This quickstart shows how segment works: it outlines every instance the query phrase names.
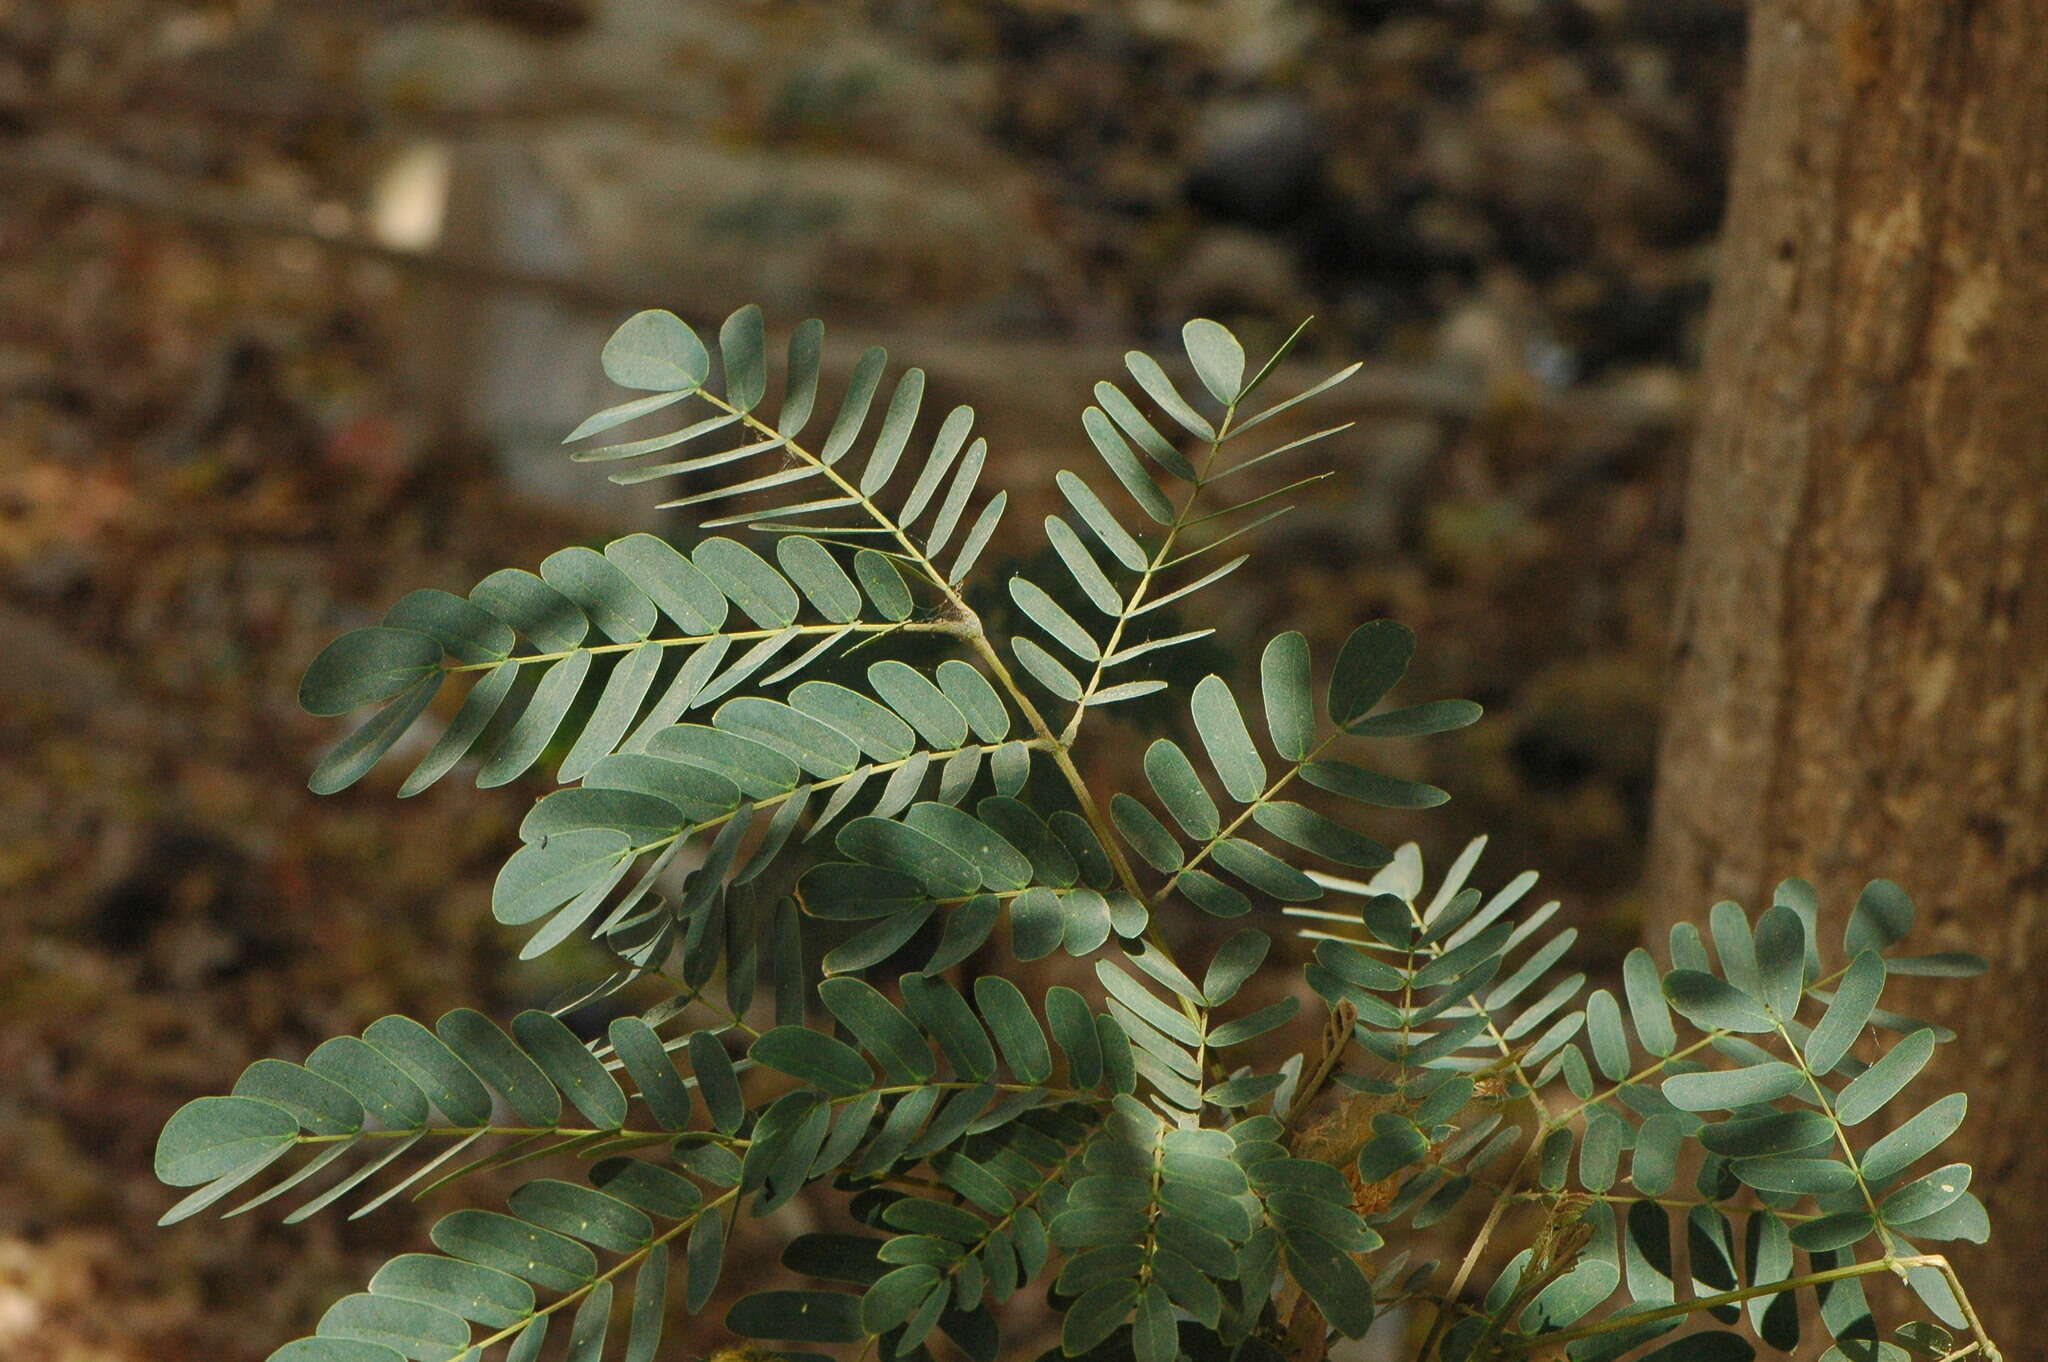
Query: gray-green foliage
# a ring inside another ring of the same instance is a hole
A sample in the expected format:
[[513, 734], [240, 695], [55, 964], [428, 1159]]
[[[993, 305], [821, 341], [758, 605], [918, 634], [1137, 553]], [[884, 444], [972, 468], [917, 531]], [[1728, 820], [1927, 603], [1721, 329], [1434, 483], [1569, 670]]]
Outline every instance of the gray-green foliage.
[[[1991, 1355], [1934, 1245], [1988, 1233], [1966, 1166], [1938, 1160], [1966, 1105], [1960, 1093], [1871, 1127], [1949, 1033], [1878, 1006], [1889, 976], [1973, 971], [1970, 957], [1898, 955], [1913, 906], [1886, 881], [1864, 891], [1839, 954], [1822, 952], [1812, 892], [1790, 880], [1759, 919], [1728, 903], [1672, 937], [1668, 971], [1637, 950], [1613, 987], [1587, 990], [1552, 904], [1527, 912], [1528, 873], [1488, 895], [1471, 886], [1476, 842], [1427, 896], [1419, 856], [1354, 830], [1353, 807], [1427, 809], [1447, 795], [1373, 769], [1373, 741], [1449, 732], [1480, 717], [1469, 701], [1387, 704], [1415, 648], [1401, 624], [1365, 623], [1321, 666], [1300, 633], [1271, 638], [1241, 676], [1201, 678], [1143, 754], [1141, 785], [1102, 795], [1078, 762], [1093, 711], [1166, 689], [1173, 652], [1215, 631], [1186, 625], [1194, 595], [1247, 561], [1222, 551], [1288, 508], [1278, 461], [1346, 427], [1271, 442], [1251, 432], [1354, 371], [1262, 407], [1255, 400], [1295, 337], [1253, 374], [1229, 330], [1200, 319], [1183, 332], [1194, 388], [1132, 351], [1128, 386], [1101, 382], [1081, 424], [1103, 467], [1058, 473], [1038, 579], [1011, 572], [1000, 585], [1022, 628], [1001, 640], [967, 599], [1007, 503], [966, 406], [922, 422], [924, 377], [862, 354], [834, 407], [821, 400], [822, 326], [795, 329], [774, 406], [762, 314], [742, 308], [709, 345], [668, 312], [638, 314], [604, 348], [605, 373], [641, 395], [586, 420], [568, 440], [618, 482], [674, 479], [675, 505], [715, 512], [688, 547], [643, 533], [489, 575], [466, 595], [419, 590], [312, 661], [300, 700], [319, 715], [376, 708], [318, 764], [312, 787], [340, 791], [426, 726], [398, 792], [413, 796], [459, 768], [487, 787], [548, 770], [491, 900], [531, 957], [573, 941], [611, 963], [553, 1010], [382, 1019], [181, 1108], [160, 1137], [158, 1176], [191, 1192], [164, 1220], [278, 1204], [293, 1222], [346, 1202], [353, 1217], [480, 1170], [554, 1160], [496, 1209], [457, 1208], [275, 1358], [323, 1362], [659, 1356], [666, 1314], [706, 1308], [734, 1225], [821, 1185], [841, 1193], [853, 1230], [796, 1236], [783, 1264], [820, 1286], [755, 1291], [729, 1309], [730, 1331], [803, 1350], [830, 1344], [885, 1358], [1000, 1356], [999, 1307], [1022, 1290], [1049, 1292], [1066, 1354], [1101, 1359], [1316, 1357], [1393, 1309], [1427, 1324], [1419, 1355], [1450, 1362], [1529, 1355], [1705, 1361], [1800, 1345], [1802, 1291], [1839, 1358]], [[1879, 1341], [1860, 1277], [1891, 1268], [1934, 1315]], [[1306, 988], [1273, 987], [1269, 932], [1286, 913], [1307, 924]], [[993, 964], [1082, 957], [1088, 989], [1025, 990]], [[1190, 913], [1239, 920], [1199, 965], [1171, 950]], [[1421, 1260], [1458, 1218], [1468, 1199], [1494, 1209], [1448, 1265]], [[1321, 1047], [1286, 1056], [1306, 996], [1322, 1004]], [[671, 429], [597, 446], [593, 438], [665, 412]]]

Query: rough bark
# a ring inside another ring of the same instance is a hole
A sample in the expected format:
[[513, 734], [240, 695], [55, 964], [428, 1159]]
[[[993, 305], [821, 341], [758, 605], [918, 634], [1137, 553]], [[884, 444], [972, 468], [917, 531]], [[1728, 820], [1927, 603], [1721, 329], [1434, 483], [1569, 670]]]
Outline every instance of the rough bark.
[[1662, 742], [1650, 875], [1650, 936], [1726, 896], [1756, 908], [1785, 874], [1815, 879], [1834, 925], [1867, 878], [1894, 877], [1916, 894], [1931, 949], [1972, 948], [1994, 961], [1989, 980], [1923, 990], [1912, 1000], [1965, 1034], [1937, 1065], [1938, 1081], [1971, 1093], [1963, 1146], [1994, 1214], [1993, 1246], [1956, 1254], [1994, 1332], [2019, 1348], [2042, 1285], [2038, 1209], [2048, 1202], [2048, 1145], [2038, 1127], [2048, 1103], [2048, 915], [2048, 58], [2048, 0], [1758, 0], [1706, 366], [1702, 422], [1690, 481], [1668, 721]]

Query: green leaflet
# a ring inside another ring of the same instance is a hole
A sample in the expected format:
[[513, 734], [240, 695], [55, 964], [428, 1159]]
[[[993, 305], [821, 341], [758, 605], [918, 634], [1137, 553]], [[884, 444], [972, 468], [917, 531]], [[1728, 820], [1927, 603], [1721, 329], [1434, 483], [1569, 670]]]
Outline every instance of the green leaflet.
[[670, 1059], [659, 1036], [641, 1018], [621, 1017], [612, 1022], [608, 1034], [612, 1046], [659, 1124], [668, 1129], [681, 1130], [690, 1124], [692, 1105], [688, 1090]]
[[[1276, 403], [1241, 423], [1237, 429], [1240, 434], [1265, 421], [1317, 396], [1346, 381], [1363, 368], [1362, 362], [1354, 362], [1293, 396]], [[1260, 385], [1289, 350], [1306, 326], [1305, 321], [1279, 349], [1247, 387], [1240, 398], [1247, 396]]]
[[1866, 1179], [1875, 1187], [1889, 1182], [1938, 1146], [1959, 1128], [1967, 1109], [1967, 1095], [1957, 1092], [1937, 1101], [1873, 1143], [1862, 1155], [1861, 1162]]
[[1072, 854], [1034, 810], [1014, 797], [994, 796], [980, 801], [976, 807], [976, 813], [981, 822], [1028, 858], [1032, 882], [1064, 889], [1072, 887], [1078, 881], [1080, 869]]
[[399, 695], [439, 667], [443, 645], [431, 635], [410, 629], [380, 626], [353, 630], [328, 645], [309, 666], [299, 690], [299, 704], [315, 715], [336, 715]]
[[1176, 743], [1164, 738], [1154, 741], [1145, 753], [1144, 770], [1155, 794], [1187, 835], [1198, 840], [1214, 839], [1221, 831], [1221, 822], [1217, 807], [1185, 753]]
[[565, 1362], [601, 1362], [609, 1329], [610, 1317], [615, 1288], [610, 1280], [598, 1282], [579, 1305], [572, 1320], [567, 1348], [564, 1354]]
[[490, 788], [511, 782], [532, 766], [553, 738], [575, 700], [591, 664], [591, 652], [579, 649], [548, 666], [526, 707], [482, 767], [476, 779], [480, 788]]
[[1216, 401], [1227, 406], [1235, 403], [1244, 385], [1245, 353], [1237, 339], [1222, 324], [1206, 319], [1196, 319], [1184, 324], [1182, 335], [1187, 355], [1199, 378]]
[[1083, 414], [1084, 429], [1097, 451], [1118, 481], [1149, 518], [1159, 525], [1171, 525], [1175, 518], [1175, 509], [1165, 493], [1141, 463], [1107, 416], [1099, 408], [1090, 407]]
[[629, 1253], [647, 1244], [655, 1233], [652, 1221], [644, 1212], [614, 1197], [585, 1185], [543, 1178], [518, 1188], [507, 1201], [508, 1208], [523, 1220], [613, 1253]]
[[744, 1116], [744, 1107], [735, 1069], [722, 1044], [709, 1033], [700, 1031], [690, 1036], [689, 1047], [692, 1068], [699, 1082], [699, 1090], [716, 1127], [728, 1133], [738, 1128]]
[[237, 1080], [232, 1095], [256, 1099], [284, 1108], [309, 1133], [327, 1135], [347, 1134], [363, 1127], [364, 1109], [344, 1088], [301, 1066], [272, 1058], [255, 1061]]
[[433, 1032], [409, 1018], [393, 1015], [374, 1021], [363, 1032], [364, 1039], [400, 1069], [450, 1122], [459, 1126], [477, 1126], [489, 1122], [493, 1101], [480, 1080], [446, 1043]]
[[674, 405], [690, 395], [691, 389], [682, 389], [654, 393], [647, 397], [632, 399], [596, 413], [578, 425], [563, 440], [564, 444], [574, 443]]
[[936, 749], [951, 750], [965, 744], [969, 726], [966, 718], [941, 689], [917, 670], [899, 661], [889, 660], [870, 665], [867, 674], [869, 685], [876, 695], [915, 729], [928, 745]]
[[1753, 999], [1762, 1001], [1764, 990], [1749, 918], [1742, 908], [1733, 902], [1724, 901], [1715, 904], [1710, 911], [1709, 928], [1722, 975], [1738, 990]]
[[820, 460], [827, 465], [835, 463], [847, 453], [857, 439], [869, 411], [887, 361], [886, 351], [880, 347], [869, 347], [857, 362], [833, 425], [820, 449]]
[[612, 560], [588, 548], [572, 547], [557, 551], [541, 563], [541, 579], [579, 607], [613, 643], [642, 640], [652, 632], [658, 617], [654, 604]]
[[[799, 883], [808, 911], [820, 917], [855, 920], [904, 914], [925, 906], [930, 896], [926, 883], [912, 874], [875, 863], [825, 862], [806, 870]], [[887, 857], [910, 851], [912, 861], [918, 844], [895, 841], [890, 835], [865, 838], [858, 854]], [[972, 868], [963, 862], [948, 869], [971, 875]]]
[[1662, 990], [1661, 982], [1653, 957], [1639, 946], [1631, 951], [1624, 961], [1624, 984], [1631, 1019], [1638, 1039], [1652, 1055], [1668, 1056], [1676, 1046], [1676, 1034]]
[[1345, 761], [1323, 760], [1307, 762], [1301, 769], [1301, 778], [1311, 785], [1360, 802], [1384, 808], [1415, 809], [1435, 807], [1449, 801], [1449, 793], [1430, 785], [1386, 776]]
[[596, 762], [614, 752], [638, 713], [661, 665], [662, 649], [653, 643], [645, 643], [620, 657], [582, 732], [557, 771], [557, 780], [565, 782], [582, 778]]
[[1200, 869], [1189, 869], [1181, 872], [1176, 883], [1177, 890], [1204, 911], [1214, 916], [1226, 918], [1241, 916], [1251, 911], [1251, 900], [1238, 890]]
[[549, 1013], [529, 1009], [514, 1019], [513, 1036], [551, 1081], [598, 1129], [614, 1129], [624, 1124], [629, 1104], [617, 1081], [561, 1021]]
[[607, 377], [621, 386], [659, 391], [692, 390], [701, 385], [709, 373], [709, 354], [694, 332], [672, 313], [661, 310], [642, 311], [620, 326], [603, 348], [602, 367]]
[[995, 1070], [996, 1056], [984, 1029], [960, 994], [949, 982], [921, 974], [904, 975], [901, 985], [906, 1006], [921, 1027], [938, 1041], [949, 1063], [963, 1075], [976, 1079], [985, 1079]]
[[1126, 367], [1138, 384], [1166, 414], [1198, 438], [1207, 441], [1215, 440], [1215, 428], [1189, 405], [1163, 370], [1151, 356], [1135, 350], [1126, 353]]
[[412, 1358], [440, 1358], [468, 1347], [471, 1331], [462, 1318], [434, 1304], [396, 1299], [360, 1292], [336, 1301], [319, 1320], [318, 1333], [322, 1339], [351, 1340], [390, 1347], [402, 1356]]
[[1204, 748], [1226, 791], [1239, 802], [1248, 803], [1258, 798], [1265, 786], [1266, 770], [1234, 698], [1222, 678], [1210, 675], [1197, 684], [1189, 707]]
[[1179, 870], [1185, 862], [1179, 843], [1150, 810], [1130, 796], [1119, 793], [1111, 798], [1110, 814], [1124, 840], [1158, 871], [1171, 872]]
[[929, 801], [913, 805], [903, 816], [903, 823], [933, 838], [973, 865], [980, 878], [982, 887], [1000, 892], [1020, 890], [1031, 885], [1033, 870], [1030, 860], [987, 824], [943, 802]]
[[897, 872], [920, 882], [933, 897], [957, 897], [971, 894], [982, 885], [979, 873], [970, 859], [927, 833], [903, 823], [872, 817], [854, 819], [842, 828], [834, 842], [841, 852], [866, 864]]
[[569, 832], [596, 828], [619, 831], [636, 844], [652, 843], [678, 830], [683, 818], [675, 806], [662, 799], [632, 791], [597, 787], [562, 789], [537, 801], [520, 826], [521, 841], [535, 843]]
[[1010, 734], [1010, 717], [1003, 702], [987, 679], [978, 669], [956, 659], [949, 659], [940, 663], [935, 673], [941, 692], [967, 720], [976, 737], [984, 743], [1000, 742]]
[[1346, 728], [1365, 716], [1393, 687], [1405, 673], [1415, 648], [1414, 634], [1407, 627], [1392, 621], [1379, 620], [1360, 627], [1349, 636], [1339, 653], [1328, 688], [1328, 708], [1332, 721]]
[[1295, 631], [1276, 636], [1269, 642], [1261, 657], [1261, 685], [1269, 735], [1278, 754], [1292, 763], [1305, 761], [1315, 740], [1316, 724], [1309, 671], [1310, 655], [1306, 637]]
[[158, 1179], [172, 1186], [197, 1186], [273, 1157], [278, 1150], [290, 1147], [298, 1133], [298, 1121], [283, 1108], [245, 1097], [204, 1097], [186, 1103], [166, 1124], [157, 1143], [154, 1166]]
[[1086, 482], [1066, 469], [1056, 473], [1056, 483], [1071, 507], [1120, 565], [1133, 572], [1143, 571], [1148, 560], [1138, 543], [1119, 523]]
[[1075, 583], [1095, 607], [1105, 615], [1118, 616], [1123, 610], [1122, 599], [1078, 535], [1058, 516], [1048, 516], [1044, 523], [1048, 541]]
[[853, 740], [867, 758], [880, 762], [902, 761], [915, 749], [917, 735], [895, 713], [858, 692], [829, 682], [811, 681], [799, 685], [790, 693], [790, 703], [802, 713], [820, 721]]
[[1297, 869], [1255, 844], [1236, 838], [1227, 838], [1215, 844], [1211, 850], [1211, 857], [1215, 864], [1259, 892], [1285, 902], [1306, 902], [1321, 897], [1322, 888]]
[[689, 555], [695, 566], [760, 627], [773, 628], [787, 625], [796, 618], [800, 603], [796, 589], [758, 554], [736, 541], [714, 536], [699, 543]]
[[1680, 1109], [1689, 1111], [1730, 1110], [1756, 1103], [1770, 1101], [1800, 1090], [1806, 1086], [1805, 1075], [1795, 1066], [1777, 1061], [1767, 1061], [1742, 1069], [1679, 1075], [1662, 1081], [1661, 1089], [1664, 1096]]
[[[740, 413], [723, 413], [661, 435], [576, 451], [570, 456], [575, 462], [608, 463], [640, 458], [644, 455], [673, 449], [735, 424], [741, 419]], [[611, 473], [608, 480], [620, 484], [630, 484], [718, 465], [746, 456], [752, 450], [742, 449], [692, 457], [643, 469]]]
[[1665, 976], [1664, 993], [1673, 1008], [1701, 1028], [1753, 1033], [1771, 1031], [1776, 1023], [1756, 1000], [1730, 983], [1700, 970], [1678, 969]]
[[929, 1043], [903, 1012], [876, 990], [861, 980], [835, 977], [819, 985], [819, 997], [838, 1020], [847, 1026], [865, 1051], [880, 1061], [887, 1081], [900, 1083], [931, 1078], [937, 1070]]
[[[962, 459], [926, 537], [925, 552], [928, 557], [937, 557], [948, 544], [978, 485], [978, 480], [986, 461], [987, 442], [978, 438]], [[916, 501], [920, 489], [914, 488], [908, 505]], [[907, 521], [914, 518], [907, 510], [903, 518]]]
[[454, 1257], [516, 1276], [550, 1291], [571, 1291], [595, 1276], [599, 1266], [592, 1250], [566, 1237], [503, 1214], [465, 1208], [442, 1217], [429, 1234], [436, 1247]]
[[1920, 1071], [1931, 1057], [1936, 1043], [1932, 1031], [1923, 1029], [1911, 1032], [1891, 1048], [1886, 1055], [1849, 1083], [1835, 1101], [1836, 1114], [1845, 1125], [1858, 1124], [1873, 1115], [1902, 1090]]
[[820, 320], [810, 319], [800, 324], [791, 335], [787, 354], [785, 399], [776, 423], [778, 431], [785, 436], [796, 436], [808, 423], [815, 405], [821, 369], [824, 326]]
[[855, 553], [854, 568], [862, 589], [873, 603], [883, 619], [894, 621], [908, 618], [915, 602], [892, 560], [872, 549], [863, 548]]
[[[671, 760], [665, 755], [626, 753], [599, 759], [583, 777], [584, 791], [620, 791], [644, 795], [662, 802], [674, 811], [673, 819], [687, 823], [707, 822], [733, 812], [741, 800], [741, 790], [734, 781], [705, 767], [686, 764], [684, 760]], [[696, 750], [686, 737], [663, 743], [664, 751], [688, 755]]]
[[460, 663], [479, 663], [503, 660], [517, 643], [514, 630], [471, 602], [443, 591], [423, 589], [410, 592], [393, 605], [381, 622], [384, 627], [427, 634]]
[[743, 696], [725, 702], [713, 717], [713, 725], [779, 753], [813, 776], [830, 778], [849, 774], [863, 757], [859, 744], [839, 730], [786, 704], [751, 696]]
[[1029, 638], [1018, 636], [1011, 640], [1013, 653], [1029, 675], [1057, 698], [1072, 702], [1081, 701], [1084, 689], [1077, 677], [1044, 649]]
[[429, 705], [440, 687], [441, 673], [430, 670], [413, 682], [407, 690], [327, 752], [307, 782], [309, 789], [318, 794], [333, 794], [359, 780], [396, 742]]
[[392, 1259], [379, 1268], [368, 1285], [372, 1295], [435, 1306], [490, 1329], [507, 1327], [532, 1312], [536, 1303], [532, 1285], [507, 1273], [457, 1259], [411, 1252]]
[[702, 770], [727, 782], [749, 798], [759, 799], [788, 792], [800, 781], [802, 772], [797, 763], [784, 753], [740, 734], [684, 723], [656, 733], [649, 745], [649, 754]]
[[456, 1052], [462, 1062], [504, 1097], [520, 1120], [531, 1125], [550, 1127], [558, 1121], [562, 1108], [561, 1097], [538, 1064], [492, 1021], [472, 1009], [457, 1009], [441, 1016], [434, 1032]]
[[515, 925], [533, 922], [590, 887], [629, 854], [632, 845], [625, 835], [609, 828], [591, 828], [559, 834], [519, 850], [505, 865], [492, 892], [492, 912], [498, 921]]
[[1786, 1157], [1737, 1159], [1729, 1165], [1735, 1176], [1746, 1185], [1765, 1191], [1817, 1196], [1833, 1195], [1853, 1190], [1857, 1186], [1856, 1171], [1838, 1160], [1818, 1158]]
[[966, 579], [995, 533], [1007, 504], [1008, 494], [1007, 489], [990, 498], [963, 541], [959, 551], [946, 575], [947, 585], [956, 587]]
[[1195, 481], [1195, 471], [1186, 459], [1123, 392], [1112, 383], [1101, 381], [1094, 386], [1093, 393], [1104, 411], [1145, 456], [1173, 476], [1185, 481]]
[[1484, 713], [1479, 705], [1467, 700], [1444, 700], [1388, 711], [1355, 721], [1348, 726], [1348, 731], [1357, 736], [1372, 738], [1390, 738], [1422, 736], [1456, 730], [1476, 723]]
[[[922, 469], [900, 509], [899, 520], [904, 525], [912, 525], [929, 505], [965, 443], [974, 421], [973, 408], [962, 405], [949, 412], [936, 437]], [[963, 471], [947, 498], [950, 514], [942, 512], [939, 520], [949, 526], [957, 520], [966, 498], [961, 489], [972, 481]], [[944, 537], [935, 528], [927, 543], [927, 555], [935, 553]], [[977, 440], [975, 460], [977, 473], [985, 443]]]
[[1098, 645], [1083, 627], [1041, 588], [1023, 577], [1013, 577], [1009, 584], [1009, 592], [1013, 600], [1024, 614], [1071, 653], [1085, 661], [1096, 661], [1101, 655]]
[[1289, 1022], [1298, 1014], [1301, 1005], [1299, 999], [1288, 997], [1216, 1027], [1209, 1035], [1209, 1043], [1213, 1048], [1222, 1049], [1255, 1039]]
[[802, 535], [790, 535], [781, 539], [776, 546], [777, 559], [783, 571], [817, 611], [830, 621], [844, 623], [859, 618], [862, 606], [861, 593], [830, 553], [818, 542]]
[[1338, 1331], [1350, 1337], [1362, 1337], [1373, 1321], [1372, 1291], [1354, 1261], [1321, 1236], [1303, 1230], [1283, 1235], [1289, 1270]]
[[1755, 937], [1755, 947], [1764, 1002], [1776, 1017], [1790, 1021], [1797, 1013], [1804, 988], [1807, 953], [1805, 925], [1799, 915], [1788, 907], [1778, 905], [1767, 911], [1758, 922]]
[[1806, 1042], [1805, 1055], [1808, 1065], [1818, 1073], [1830, 1073], [1845, 1057], [1875, 1010], [1886, 976], [1885, 963], [1876, 952], [1866, 950], [1856, 957], [1836, 987], [1835, 996]]
[[1261, 827], [1293, 845], [1344, 865], [1369, 868], [1385, 865], [1392, 859], [1392, 853], [1382, 845], [1293, 802], [1276, 800], [1260, 803], [1254, 811], [1253, 820]]
[[1771, 1114], [1737, 1119], [1704, 1126], [1698, 1132], [1699, 1141], [1709, 1152], [1738, 1158], [1793, 1154], [1830, 1143], [1834, 1137], [1834, 1124], [1818, 1112], [1794, 1109]]
[[888, 482], [905, 447], [922, 401], [926, 377], [921, 369], [911, 368], [898, 381], [859, 485], [862, 494], [872, 496]]
[[653, 535], [636, 534], [611, 542], [603, 552], [665, 613], [689, 635], [706, 635], [716, 632], [726, 621], [729, 607], [725, 594], [689, 559]]
[[536, 647], [547, 652], [564, 651], [583, 643], [589, 632], [589, 620], [575, 604], [537, 576], [517, 569], [503, 569], [484, 578], [469, 593], [470, 601], [525, 636]]
[[323, 1041], [307, 1058], [306, 1067], [343, 1088], [372, 1116], [389, 1129], [416, 1129], [426, 1122], [429, 1110], [427, 1096], [400, 1068], [378, 1050], [354, 1036], [342, 1036]]
[[766, 391], [764, 319], [760, 308], [750, 304], [737, 310], [726, 319], [720, 330], [720, 347], [727, 401], [742, 413], [758, 406]]
[[409, 797], [431, 786], [468, 753], [486, 729], [518, 679], [519, 668], [512, 664], [501, 664], [485, 673], [465, 697], [462, 705], [440, 737], [402, 784], [398, 792], [401, 797]]
[[1832, 1213], [1794, 1226], [1790, 1233], [1794, 1245], [1811, 1253], [1843, 1249], [1859, 1243], [1874, 1231], [1874, 1223], [1867, 1211], [1853, 1210]]
[[982, 975], [974, 981], [974, 999], [1009, 1068], [1020, 1082], [1041, 1083], [1049, 1077], [1052, 1069], [1051, 1056], [1046, 1037], [1023, 994], [1013, 983], [999, 975]]
[[1883, 951], [1896, 944], [1911, 930], [1915, 917], [1915, 909], [1911, 899], [1902, 888], [1892, 881], [1880, 879], [1871, 881], [1860, 894], [1851, 914], [1844, 936], [1844, 950], [1852, 956], [1867, 950]]

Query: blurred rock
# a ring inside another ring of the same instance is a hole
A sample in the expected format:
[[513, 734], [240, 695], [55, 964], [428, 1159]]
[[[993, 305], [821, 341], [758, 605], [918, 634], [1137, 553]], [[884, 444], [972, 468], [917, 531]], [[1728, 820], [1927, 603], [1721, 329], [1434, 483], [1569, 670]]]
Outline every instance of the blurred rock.
[[1326, 151], [1316, 112], [1302, 95], [1275, 93], [1220, 104], [1204, 110], [1194, 131], [1186, 193], [1198, 208], [1220, 219], [1268, 229], [1295, 222], [1317, 205]]

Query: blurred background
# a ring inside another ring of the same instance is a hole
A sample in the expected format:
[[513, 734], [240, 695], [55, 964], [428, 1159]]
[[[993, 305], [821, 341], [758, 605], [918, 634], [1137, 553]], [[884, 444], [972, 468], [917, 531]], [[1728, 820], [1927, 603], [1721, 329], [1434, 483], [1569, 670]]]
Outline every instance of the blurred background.
[[264, 1054], [294, 1054], [382, 1014], [472, 1003], [497, 1016], [548, 997], [561, 978], [510, 964], [517, 942], [489, 919], [487, 893], [529, 796], [450, 783], [400, 806], [384, 772], [327, 801], [306, 793], [306, 771], [336, 728], [296, 710], [296, 678], [320, 645], [418, 585], [455, 589], [569, 543], [664, 525], [648, 502], [565, 462], [559, 437], [612, 396], [596, 365], [602, 338], [639, 307], [668, 306], [704, 329], [745, 301], [764, 305], [773, 336], [816, 314], [839, 373], [867, 342], [930, 371], [934, 402], [975, 404], [999, 479], [1022, 490], [997, 553], [1027, 554], [1054, 467], [1089, 458], [1077, 413], [1132, 344], [1172, 354], [1186, 317], [1223, 319], [1259, 354], [1313, 313], [1296, 378], [1367, 359], [1320, 412], [1359, 426], [1317, 452], [1336, 473], [1263, 537], [1264, 559], [1212, 602], [1226, 631], [1300, 629], [1328, 650], [1359, 620], [1393, 614], [1423, 636], [1411, 695], [1478, 698], [1487, 721], [1409, 752], [1404, 772], [1450, 788], [1452, 805], [1377, 833], [1419, 837], [1436, 863], [1488, 830], [1487, 884], [1536, 866], [1598, 966], [1634, 944], [1689, 412], [1744, 32], [1736, 0], [888, 1], [853, 5], [682, 0], [0, 1], [0, 1009], [0, 1357], [62, 1362], [260, 1358], [423, 1231], [427, 1209], [280, 1228], [257, 1217], [152, 1228], [170, 1198], [147, 1167], [162, 1119]]

